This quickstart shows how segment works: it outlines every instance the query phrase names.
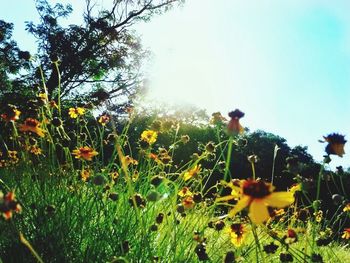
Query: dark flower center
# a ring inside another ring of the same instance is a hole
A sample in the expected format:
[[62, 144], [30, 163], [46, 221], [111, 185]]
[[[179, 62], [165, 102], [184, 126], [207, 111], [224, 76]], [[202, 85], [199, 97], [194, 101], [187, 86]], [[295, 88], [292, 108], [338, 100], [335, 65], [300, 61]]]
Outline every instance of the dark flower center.
[[254, 198], [262, 198], [270, 194], [271, 193], [269, 185], [262, 181], [248, 180], [243, 183], [243, 194], [248, 195]]

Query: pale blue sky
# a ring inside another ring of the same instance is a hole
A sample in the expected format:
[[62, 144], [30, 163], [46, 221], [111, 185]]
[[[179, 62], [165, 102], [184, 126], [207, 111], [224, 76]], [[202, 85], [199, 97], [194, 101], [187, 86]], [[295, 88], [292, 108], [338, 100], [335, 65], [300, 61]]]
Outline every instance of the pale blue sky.
[[[224, 114], [235, 108], [239, 108], [247, 114], [242, 120], [242, 124], [254, 129], [262, 129], [285, 137], [291, 146], [300, 144], [308, 146], [316, 160], [321, 160], [324, 153], [324, 145], [317, 142], [324, 135], [334, 132], [344, 133], [349, 141], [350, 135], [350, 19], [347, 13], [350, 8], [350, 1], [294, 0], [250, 0], [187, 0], [184, 6], [152, 19], [149, 23], [137, 26], [137, 31], [142, 36], [143, 44], [153, 52], [152, 60], [148, 64], [147, 70], [150, 81], [150, 97], [169, 102], [181, 102], [191, 103], [206, 109], [208, 113], [220, 111]], [[34, 4], [31, 0], [22, 1], [16, 0], [0, 5], [0, 17], [16, 23], [15, 39], [23, 36], [23, 21], [36, 19], [34, 11]], [[340, 164], [350, 167], [350, 154], [346, 154], [343, 158], [333, 157], [332, 168]], [[345, 148], [346, 153], [350, 151], [349, 143]], [[66, 0], [62, 2], [78, 2]]]

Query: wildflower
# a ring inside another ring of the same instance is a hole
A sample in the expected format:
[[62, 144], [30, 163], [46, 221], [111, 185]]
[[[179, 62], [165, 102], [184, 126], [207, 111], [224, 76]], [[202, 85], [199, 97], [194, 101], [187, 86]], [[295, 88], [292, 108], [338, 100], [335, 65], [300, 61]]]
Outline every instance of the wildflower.
[[314, 214], [316, 222], [320, 223], [322, 220], [323, 216], [323, 212], [324, 211], [320, 210], [314, 213]]
[[232, 217], [244, 208], [249, 206], [249, 217], [253, 222], [258, 224], [262, 223], [268, 219], [269, 215], [267, 207], [268, 206], [279, 208], [286, 207], [294, 202], [294, 197], [292, 193], [288, 192], [273, 192], [274, 187], [272, 185], [261, 180], [253, 180], [249, 179], [247, 180], [242, 180], [240, 183], [240, 188], [238, 191], [236, 186], [233, 189], [235, 194], [237, 194], [237, 190], [240, 196], [239, 200], [233, 209], [229, 212], [229, 216]]
[[225, 222], [223, 220], [219, 220], [213, 224], [214, 229], [218, 231], [222, 230], [225, 226]]
[[53, 100], [52, 99], [49, 103], [49, 104], [51, 108], [55, 108], [58, 109], [58, 107], [57, 103]]
[[201, 165], [195, 165], [195, 166], [186, 172], [184, 174], [184, 180], [187, 181], [192, 178], [195, 177], [200, 173], [201, 169]]
[[159, 186], [163, 181], [164, 179], [165, 178], [159, 175], [156, 175], [154, 176], [150, 179], [150, 183], [155, 186]]
[[110, 173], [109, 174], [113, 181], [114, 179], [114, 181], [117, 180], [119, 177], [119, 173], [115, 171]]
[[21, 211], [21, 207], [18, 201], [16, 201], [14, 192], [9, 192], [4, 196], [2, 192], [0, 190], [0, 213], [2, 213], [3, 217], [7, 220], [11, 219], [13, 215], [13, 212], [17, 212], [17, 213]]
[[101, 115], [98, 120], [98, 121], [102, 126], [106, 126], [106, 125], [110, 120], [110, 116], [109, 116], [106, 114], [102, 115]]
[[123, 157], [122, 162], [124, 162], [125, 165], [128, 166], [131, 164], [134, 165], [138, 165], [138, 161], [134, 159], [128, 155], [127, 155]]
[[69, 112], [68, 113], [70, 117], [70, 118], [74, 119], [85, 114], [85, 109], [81, 107], [78, 107], [74, 108], [69, 108]]
[[82, 180], [85, 182], [89, 179], [91, 175], [91, 171], [89, 170], [83, 169], [80, 174]]
[[44, 135], [45, 131], [40, 127], [41, 125], [39, 121], [35, 119], [31, 118], [27, 118], [24, 123], [19, 126], [19, 130], [22, 132], [31, 132], [36, 134], [41, 137], [42, 137], [46, 136]]
[[182, 205], [183, 205], [185, 209], [190, 209], [194, 207], [195, 203], [192, 196], [186, 196], [182, 201]]
[[156, 218], [156, 220], [155, 220], [157, 224], [161, 224], [163, 221], [164, 217], [164, 213], [159, 213]]
[[37, 156], [42, 154], [42, 149], [39, 147], [35, 145], [29, 147], [28, 148], [27, 150], [31, 153], [35, 155], [37, 155]]
[[207, 143], [205, 147], [205, 150], [210, 153], [214, 152], [215, 150], [215, 146], [214, 142], [211, 141]]
[[283, 237], [285, 243], [287, 244], [291, 244], [296, 242], [297, 240], [297, 236], [296, 232], [292, 229], [289, 229], [288, 228], [287, 233], [284, 237], [284, 239]]
[[210, 260], [209, 259], [209, 257], [206, 251], [206, 244], [204, 243], [200, 243], [196, 246], [195, 251], [196, 255], [197, 254], [199, 262], [200, 261]]
[[227, 129], [229, 134], [238, 134], [243, 133], [244, 129], [240, 124], [239, 121], [244, 115], [244, 113], [237, 109], [233, 111], [232, 111], [228, 114], [231, 119], [228, 124]]
[[268, 254], [273, 254], [275, 253], [279, 246], [275, 244], [272, 242], [268, 245], [263, 246], [263, 250]]
[[293, 184], [289, 190], [289, 192], [293, 193], [294, 195], [297, 191], [301, 191], [302, 190], [302, 186], [299, 182], [299, 184]]
[[349, 203], [343, 208], [343, 212], [350, 212], [350, 203]]
[[189, 142], [190, 141], [190, 137], [187, 135], [182, 135], [181, 138], [181, 142], [185, 144]]
[[195, 203], [200, 203], [202, 201], [203, 197], [201, 193], [199, 192], [193, 194], [193, 199]]
[[348, 239], [346, 240], [350, 239], [350, 228], [345, 228], [343, 232], [342, 238], [344, 239]]
[[46, 102], [48, 99], [48, 97], [46, 93], [39, 93], [38, 96], [38, 98], [42, 100], [44, 102]]
[[92, 147], [85, 146], [77, 149], [73, 150], [72, 154], [76, 156], [74, 157], [77, 159], [83, 159], [89, 161], [91, 161], [94, 156], [98, 155], [98, 152], [91, 148]]
[[141, 196], [143, 195], [141, 195], [137, 193], [138, 194], [134, 194], [133, 197], [130, 197], [129, 200], [130, 205], [132, 206], [136, 205], [137, 207], [144, 208], [146, 205], [146, 200]]
[[142, 132], [141, 136], [141, 140], [146, 142], [150, 145], [156, 142], [158, 134], [156, 134], [158, 133], [152, 130], [146, 130]]
[[0, 115], [2, 119], [6, 122], [14, 122], [18, 120], [21, 113], [15, 106], [9, 105], [8, 106], [5, 112], [6, 113], [4, 113]]
[[231, 241], [234, 246], [239, 247], [242, 245], [244, 240], [246, 236], [246, 230], [244, 225], [240, 223], [232, 223], [231, 226], [226, 229], [226, 233], [227, 233], [230, 235]]
[[327, 143], [328, 143], [325, 149], [326, 153], [329, 155], [333, 154], [341, 157], [345, 154], [344, 150], [344, 146], [347, 141], [345, 140], [344, 135], [336, 134], [338, 133], [333, 133], [324, 138]]
[[217, 125], [224, 124], [222, 123], [228, 120], [224, 117], [222, 115], [220, 112], [216, 112], [212, 114], [212, 117], [210, 121], [211, 124]]
[[183, 187], [178, 193], [178, 194], [180, 197], [193, 196], [193, 195], [189, 188], [187, 187]]

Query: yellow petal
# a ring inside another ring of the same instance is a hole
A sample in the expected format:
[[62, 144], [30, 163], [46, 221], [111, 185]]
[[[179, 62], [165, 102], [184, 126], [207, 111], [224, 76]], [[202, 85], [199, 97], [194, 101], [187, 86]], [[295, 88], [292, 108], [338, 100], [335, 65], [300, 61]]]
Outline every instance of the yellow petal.
[[248, 206], [251, 200], [252, 199], [248, 196], [244, 195], [237, 203], [234, 207], [234, 208], [229, 211], [228, 216], [231, 217], [232, 217], [236, 214], [243, 209]]
[[279, 208], [282, 208], [292, 204], [294, 201], [294, 194], [291, 192], [276, 192], [272, 193], [263, 199], [268, 206]]
[[260, 224], [267, 220], [269, 217], [268, 209], [267, 208], [264, 202], [264, 199], [254, 199], [251, 204], [250, 207], [249, 212], [249, 216], [253, 223], [258, 224]]
[[230, 195], [226, 195], [228, 196], [224, 196], [222, 197], [216, 198], [216, 202], [223, 202], [235, 199], [237, 197]]

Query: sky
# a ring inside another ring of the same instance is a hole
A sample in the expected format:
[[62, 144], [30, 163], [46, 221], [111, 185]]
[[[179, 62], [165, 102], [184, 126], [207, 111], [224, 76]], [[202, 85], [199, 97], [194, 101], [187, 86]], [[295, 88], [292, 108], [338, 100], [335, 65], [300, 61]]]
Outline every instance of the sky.
[[[348, 141], [350, 136], [350, 18], [347, 12], [350, 8], [350, 2], [346, 0], [331, 1], [315, 0], [304, 1], [299, 0], [187, 0], [182, 7], [173, 9], [162, 15], [153, 17], [150, 22], [137, 25], [136, 29], [142, 40], [143, 45], [151, 51], [152, 55], [145, 68], [146, 76], [149, 80], [149, 98], [169, 103], [181, 103], [192, 104], [200, 108], [206, 109], [208, 114], [219, 111], [224, 115], [238, 107], [247, 115], [240, 122], [252, 130], [261, 129], [278, 135], [286, 139], [290, 146], [301, 145], [306, 146], [317, 161], [322, 161], [325, 145], [318, 142], [322, 137], [334, 132], [345, 134]], [[15, 23], [15, 39], [19, 40], [20, 47], [27, 46], [32, 39], [24, 31], [24, 21], [37, 20], [34, 2], [29, 0], [25, 1], [14, 0], [0, 5], [0, 18]], [[342, 158], [336, 156], [332, 157], [331, 168], [340, 165], [350, 167], [350, 141], [345, 147], [346, 155]], [[76, 5], [77, 1], [61, 0], [62, 4], [72, 2], [75, 13], [69, 23], [78, 22], [82, 6]], [[108, 0], [101, 1], [108, 5]]]

